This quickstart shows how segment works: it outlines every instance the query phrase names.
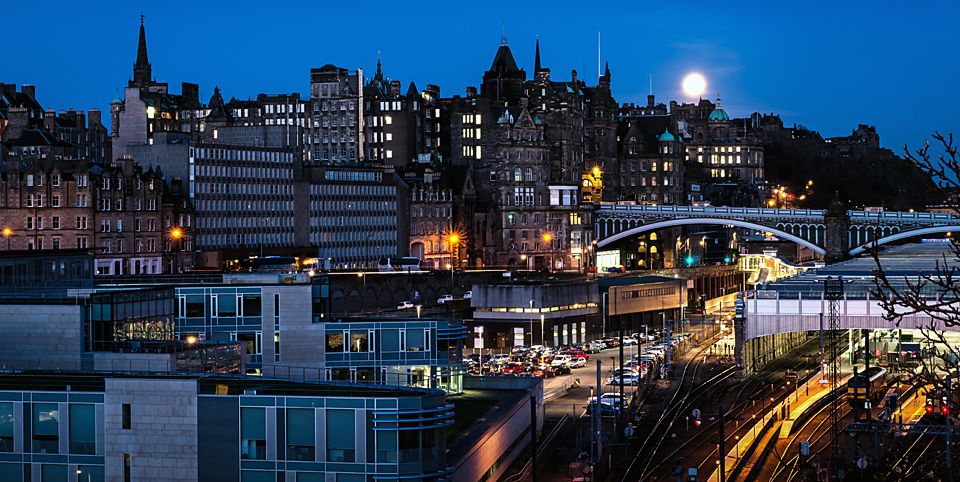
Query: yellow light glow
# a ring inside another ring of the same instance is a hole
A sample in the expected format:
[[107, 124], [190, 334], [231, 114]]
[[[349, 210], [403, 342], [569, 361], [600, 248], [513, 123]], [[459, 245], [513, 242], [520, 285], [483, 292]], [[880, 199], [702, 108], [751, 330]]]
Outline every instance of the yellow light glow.
[[592, 169], [592, 173], [594, 177], [599, 177], [602, 175], [602, 171], [601, 170], [598, 166], [594, 166]]
[[776, 202], [774, 199], [770, 199], [767, 204], [768, 204], [769, 207], [774, 207], [776, 206]]
[[195, 344], [197, 341], [197, 337], [191, 335], [186, 338], [187, 343], [193, 345], [191, 344]]
[[3, 227], [2, 232], [3, 237], [9, 237], [11, 236], [13, 232], [12, 228], [8, 227]]
[[550, 233], [544, 233], [542, 238], [544, 242], [549, 243], [552, 241], [553, 237], [554, 236]]
[[683, 79], [682, 84], [682, 89], [687, 96], [699, 98], [706, 90], [707, 84], [706, 80], [702, 74], [695, 72], [687, 74]]
[[169, 238], [175, 241], [181, 239], [183, 236], [183, 230], [179, 227], [173, 227], [169, 232]]

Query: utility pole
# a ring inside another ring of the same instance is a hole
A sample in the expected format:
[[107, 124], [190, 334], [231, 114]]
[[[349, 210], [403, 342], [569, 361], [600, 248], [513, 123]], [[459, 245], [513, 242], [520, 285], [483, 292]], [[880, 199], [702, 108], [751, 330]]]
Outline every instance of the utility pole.
[[530, 395], [531, 417], [531, 445], [532, 449], [531, 470], [531, 478], [532, 482], [537, 482], [537, 454], [538, 450], [537, 425], [537, 398], [535, 394], [531, 393]]
[[[831, 334], [831, 384], [834, 391], [839, 389], [840, 364], [838, 351], [839, 311], [839, 303], [844, 297], [844, 289], [842, 277], [828, 277], [824, 282], [824, 298], [828, 301], [829, 319]], [[840, 399], [839, 394], [832, 399], [831, 415], [832, 433], [831, 447], [832, 451], [832, 467], [835, 475], [838, 471], [840, 464], [841, 448], [840, 413]]]
[[596, 363], [596, 381], [597, 385], [596, 396], [594, 405], [595, 433], [595, 447], [594, 468], [594, 474], [599, 466], [599, 461], [602, 457], [603, 452], [601, 436], [602, 432], [601, 409], [602, 383], [601, 385], [601, 361], [598, 356]]
[[619, 365], [620, 369], [619, 386], [619, 399], [617, 403], [618, 414], [617, 435], [617, 440], [624, 443], [624, 437], [623, 430], [625, 426], [625, 408], [622, 403], [625, 401], [624, 394], [624, 384], [625, 372], [623, 371], [624, 361], [624, 343], [623, 322], [622, 315], [618, 314], [619, 344]]

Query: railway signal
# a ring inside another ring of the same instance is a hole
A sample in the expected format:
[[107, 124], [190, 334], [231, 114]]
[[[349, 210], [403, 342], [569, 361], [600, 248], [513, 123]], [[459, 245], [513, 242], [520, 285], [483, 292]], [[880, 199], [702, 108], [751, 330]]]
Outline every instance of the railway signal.
[[932, 414], [934, 410], [933, 401], [931, 398], [927, 398], [925, 408], [925, 413], [930, 414]]

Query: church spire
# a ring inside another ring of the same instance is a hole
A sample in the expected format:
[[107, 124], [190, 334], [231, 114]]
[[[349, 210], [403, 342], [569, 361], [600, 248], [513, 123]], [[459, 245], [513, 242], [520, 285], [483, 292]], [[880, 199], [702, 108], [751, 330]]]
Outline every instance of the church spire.
[[140, 14], [140, 24], [137, 56], [133, 72], [133, 78], [131, 85], [143, 87], [152, 82], [151, 66], [148, 60], [146, 38], [144, 24], [144, 15]]
[[535, 64], [534, 73], [541, 72], [541, 61], [540, 54], [539, 37], [536, 41], [535, 56]]

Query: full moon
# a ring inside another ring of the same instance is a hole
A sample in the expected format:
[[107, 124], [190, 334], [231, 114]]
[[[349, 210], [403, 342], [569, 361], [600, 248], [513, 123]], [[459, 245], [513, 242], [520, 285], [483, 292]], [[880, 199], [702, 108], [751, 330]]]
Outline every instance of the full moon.
[[706, 79], [700, 73], [690, 73], [683, 78], [682, 87], [684, 93], [690, 97], [695, 97], [700, 98], [706, 89]]

